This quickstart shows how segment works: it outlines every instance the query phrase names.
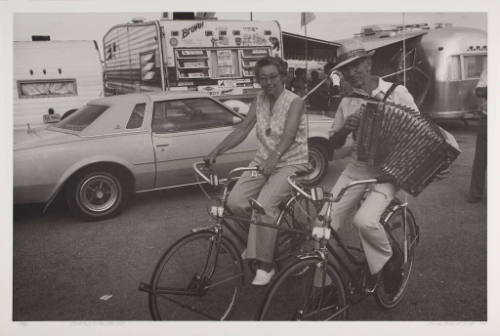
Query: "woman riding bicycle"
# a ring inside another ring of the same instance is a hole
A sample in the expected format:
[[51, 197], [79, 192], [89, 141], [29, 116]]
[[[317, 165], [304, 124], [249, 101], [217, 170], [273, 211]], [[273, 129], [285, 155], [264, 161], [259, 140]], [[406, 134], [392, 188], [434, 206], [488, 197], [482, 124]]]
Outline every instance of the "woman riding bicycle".
[[[287, 70], [285, 62], [277, 57], [266, 56], [257, 62], [254, 69], [255, 76], [262, 89], [252, 103], [247, 116], [206, 158], [210, 164], [214, 163], [217, 156], [238, 145], [246, 138], [255, 125], [258, 144], [256, 155], [249, 165], [261, 167], [262, 174], [244, 173], [234, 186], [228, 198], [227, 205], [233, 214], [240, 217], [248, 217], [250, 209], [249, 198], [256, 199], [265, 208], [265, 215], [254, 213], [253, 220], [273, 225], [279, 213], [278, 204], [289, 196], [290, 190], [287, 178], [297, 172], [307, 170], [308, 166], [308, 154], [306, 120], [304, 113], [304, 104], [301, 98], [284, 87]], [[245, 254], [245, 259], [255, 259], [257, 263], [257, 271], [252, 285], [267, 285], [275, 273], [273, 259], [277, 230], [267, 227], [251, 224], [248, 235], [247, 248]]]

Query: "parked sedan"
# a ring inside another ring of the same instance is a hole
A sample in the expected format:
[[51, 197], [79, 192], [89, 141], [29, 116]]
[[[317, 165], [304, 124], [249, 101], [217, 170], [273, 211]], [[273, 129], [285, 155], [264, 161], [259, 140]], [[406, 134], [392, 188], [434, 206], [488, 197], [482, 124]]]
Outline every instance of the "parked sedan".
[[[131, 194], [176, 187], [197, 183], [192, 170], [192, 163], [200, 160], [232, 131], [234, 126], [243, 120], [244, 116], [228, 106], [211, 97], [199, 93], [179, 92], [164, 92], [160, 93], [141, 93], [101, 98], [92, 101], [58, 123], [40, 131], [29, 131], [21, 137], [17, 135], [14, 142], [14, 203], [45, 203], [47, 207], [58, 193], [64, 193], [72, 212], [87, 220], [96, 220], [115, 216], [122, 210]], [[308, 177], [310, 183], [317, 183], [324, 176], [333, 153], [328, 148], [327, 140], [331, 134], [332, 118], [318, 116], [309, 116], [309, 131], [310, 157], [314, 170]], [[241, 144], [218, 158], [217, 172], [221, 177], [234, 167], [248, 164], [256, 150], [256, 138], [253, 132]]]

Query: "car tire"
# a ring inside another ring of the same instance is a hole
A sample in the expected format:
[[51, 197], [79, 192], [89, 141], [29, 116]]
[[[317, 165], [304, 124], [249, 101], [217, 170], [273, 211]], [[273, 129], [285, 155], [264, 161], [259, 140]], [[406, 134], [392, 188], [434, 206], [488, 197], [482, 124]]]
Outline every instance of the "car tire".
[[66, 195], [69, 208], [73, 214], [87, 221], [93, 221], [105, 219], [113, 217], [119, 214], [123, 209], [129, 198], [129, 189], [121, 175], [109, 169], [97, 168], [85, 170], [76, 174], [69, 182]]
[[328, 170], [328, 156], [327, 147], [315, 141], [310, 141], [308, 145], [309, 151], [309, 162], [311, 165], [313, 170], [310, 174], [301, 179], [302, 183], [309, 186], [318, 184], [322, 180], [326, 174]]

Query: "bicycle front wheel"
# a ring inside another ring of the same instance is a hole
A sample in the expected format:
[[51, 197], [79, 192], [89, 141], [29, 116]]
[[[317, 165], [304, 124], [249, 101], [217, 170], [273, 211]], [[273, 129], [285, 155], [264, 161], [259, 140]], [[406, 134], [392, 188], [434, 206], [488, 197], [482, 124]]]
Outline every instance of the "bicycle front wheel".
[[180, 239], [169, 248], [157, 264], [150, 283], [149, 304], [151, 314], [154, 320], [224, 320], [228, 318], [237, 300], [243, 281], [243, 265], [240, 257], [233, 245], [227, 238], [222, 236], [219, 241], [217, 234], [210, 232], [200, 232], [190, 234]]
[[[383, 308], [388, 309], [395, 307], [402, 299], [407, 290], [408, 284], [413, 267], [415, 252], [417, 241], [417, 230], [415, 220], [410, 210], [407, 209], [406, 221], [403, 221], [404, 213], [403, 209], [400, 209], [390, 214], [386, 221], [382, 223], [385, 229], [393, 250], [393, 260], [389, 261], [383, 270], [382, 283], [377, 288], [375, 295], [375, 299], [378, 305]], [[404, 254], [405, 248], [407, 253], [405, 261]], [[393, 269], [384, 269], [390, 266]], [[406, 237], [406, 249], [405, 246], [405, 235]], [[404, 224], [406, 222], [406, 228]]]
[[324, 273], [323, 261], [319, 258], [310, 258], [305, 260], [301, 260], [291, 264], [280, 272], [268, 291], [265, 299], [260, 308], [258, 315], [258, 320], [270, 320], [274, 321], [289, 320], [343, 320], [347, 318], [347, 312], [346, 295], [343, 284], [338, 272], [329, 264], [326, 265], [326, 277], [319, 275]]

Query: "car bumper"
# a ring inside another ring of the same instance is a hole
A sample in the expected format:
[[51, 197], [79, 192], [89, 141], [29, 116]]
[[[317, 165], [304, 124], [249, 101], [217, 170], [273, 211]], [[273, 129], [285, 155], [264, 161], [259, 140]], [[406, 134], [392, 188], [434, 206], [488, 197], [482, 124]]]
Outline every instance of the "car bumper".
[[22, 185], [14, 186], [14, 190], [13, 199], [14, 204], [40, 203], [44, 203], [49, 200], [51, 191], [55, 188], [53, 184], [39, 184], [37, 185]]

